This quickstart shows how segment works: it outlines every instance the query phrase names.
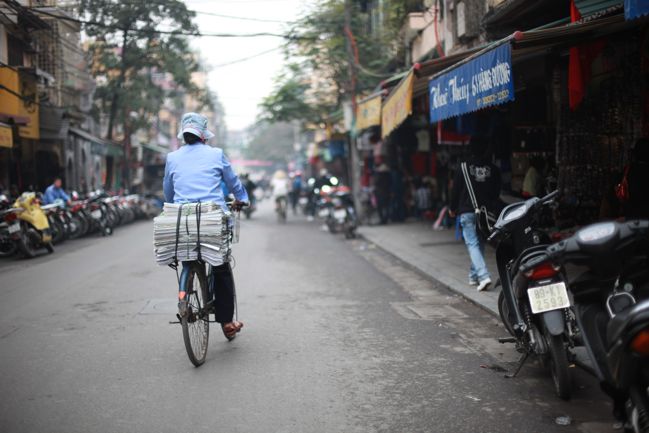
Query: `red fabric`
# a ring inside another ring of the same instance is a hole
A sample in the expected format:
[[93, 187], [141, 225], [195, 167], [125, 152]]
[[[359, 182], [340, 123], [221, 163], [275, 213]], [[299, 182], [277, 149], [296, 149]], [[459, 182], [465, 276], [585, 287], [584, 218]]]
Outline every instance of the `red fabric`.
[[[568, 77], [569, 105], [571, 110], [576, 110], [581, 103], [585, 95], [585, 90], [591, 79], [591, 69], [593, 61], [602, 51], [605, 45], [605, 40], [599, 40], [594, 42], [570, 48]], [[571, 0], [570, 6], [571, 22], [577, 21], [581, 19], [581, 15], [574, 3], [574, 0]]]
[[423, 176], [427, 174], [426, 171], [427, 171], [426, 162], [428, 156], [428, 152], [418, 152], [411, 155], [411, 160], [413, 172], [416, 176]]
[[[571, 110], [575, 110], [580, 104], [584, 96], [584, 85], [581, 65], [579, 47], [571, 47], [569, 55], [568, 82], [569, 104]], [[581, 19], [581, 15], [575, 5], [574, 0], [570, 0], [570, 7], [571, 23]]]

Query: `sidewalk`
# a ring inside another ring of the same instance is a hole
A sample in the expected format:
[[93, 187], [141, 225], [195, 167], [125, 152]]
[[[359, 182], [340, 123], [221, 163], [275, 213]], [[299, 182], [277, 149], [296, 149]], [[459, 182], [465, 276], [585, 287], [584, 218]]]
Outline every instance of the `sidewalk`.
[[485, 257], [493, 283], [488, 291], [478, 292], [475, 287], [468, 284], [468, 271], [470, 264], [469, 256], [463, 241], [455, 240], [455, 230], [433, 231], [432, 223], [414, 222], [408, 223], [359, 227], [358, 233], [370, 242], [446, 286], [451, 290], [463, 296], [492, 314], [498, 316], [497, 300], [500, 289], [492, 288], [498, 278], [494, 249], [487, 246], [485, 252]]

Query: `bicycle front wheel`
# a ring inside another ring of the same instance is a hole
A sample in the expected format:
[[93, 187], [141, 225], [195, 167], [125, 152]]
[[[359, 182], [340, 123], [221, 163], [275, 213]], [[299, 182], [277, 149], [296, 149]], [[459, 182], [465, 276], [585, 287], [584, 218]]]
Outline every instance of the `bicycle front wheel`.
[[205, 304], [208, 298], [208, 290], [207, 279], [205, 274], [204, 265], [197, 263], [192, 263], [183, 273], [187, 272], [186, 278], [184, 274], [186, 297], [188, 304], [187, 310], [181, 319], [181, 323], [185, 347], [190, 361], [197, 367], [201, 365], [205, 362], [208, 344], [209, 334], [209, 314], [205, 310]]

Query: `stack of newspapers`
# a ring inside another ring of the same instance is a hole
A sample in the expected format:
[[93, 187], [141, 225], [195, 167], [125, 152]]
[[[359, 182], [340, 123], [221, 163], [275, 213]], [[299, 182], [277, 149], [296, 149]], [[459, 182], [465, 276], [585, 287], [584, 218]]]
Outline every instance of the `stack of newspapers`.
[[178, 204], [165, 203], [163, 211], [158, 217], [154, 218], [154, 251], [158, 265], [170, 265], [175, 259], [179, 262], [197, 260], [199, 256], [199, 245], [198, 241], [200, 233], [200, 253], [202, 260], [214, 266], [222, 265], [229, 260], [230, 246], [230, 234], [228, 221], [230, 214], [223, 211], [220, 206], [214, 203], [191, 203], [182, 205]]

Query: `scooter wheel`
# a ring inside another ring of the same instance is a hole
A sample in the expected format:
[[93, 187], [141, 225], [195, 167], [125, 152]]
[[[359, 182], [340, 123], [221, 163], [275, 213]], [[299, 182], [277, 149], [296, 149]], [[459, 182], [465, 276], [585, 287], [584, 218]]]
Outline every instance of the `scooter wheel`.
[[567, 356], [567, 352], [561, 335], [547, 335], [549, 350], [549, 362], [556, 393], [562, 400], [569, 400], [571, 396], [571, 378]]

